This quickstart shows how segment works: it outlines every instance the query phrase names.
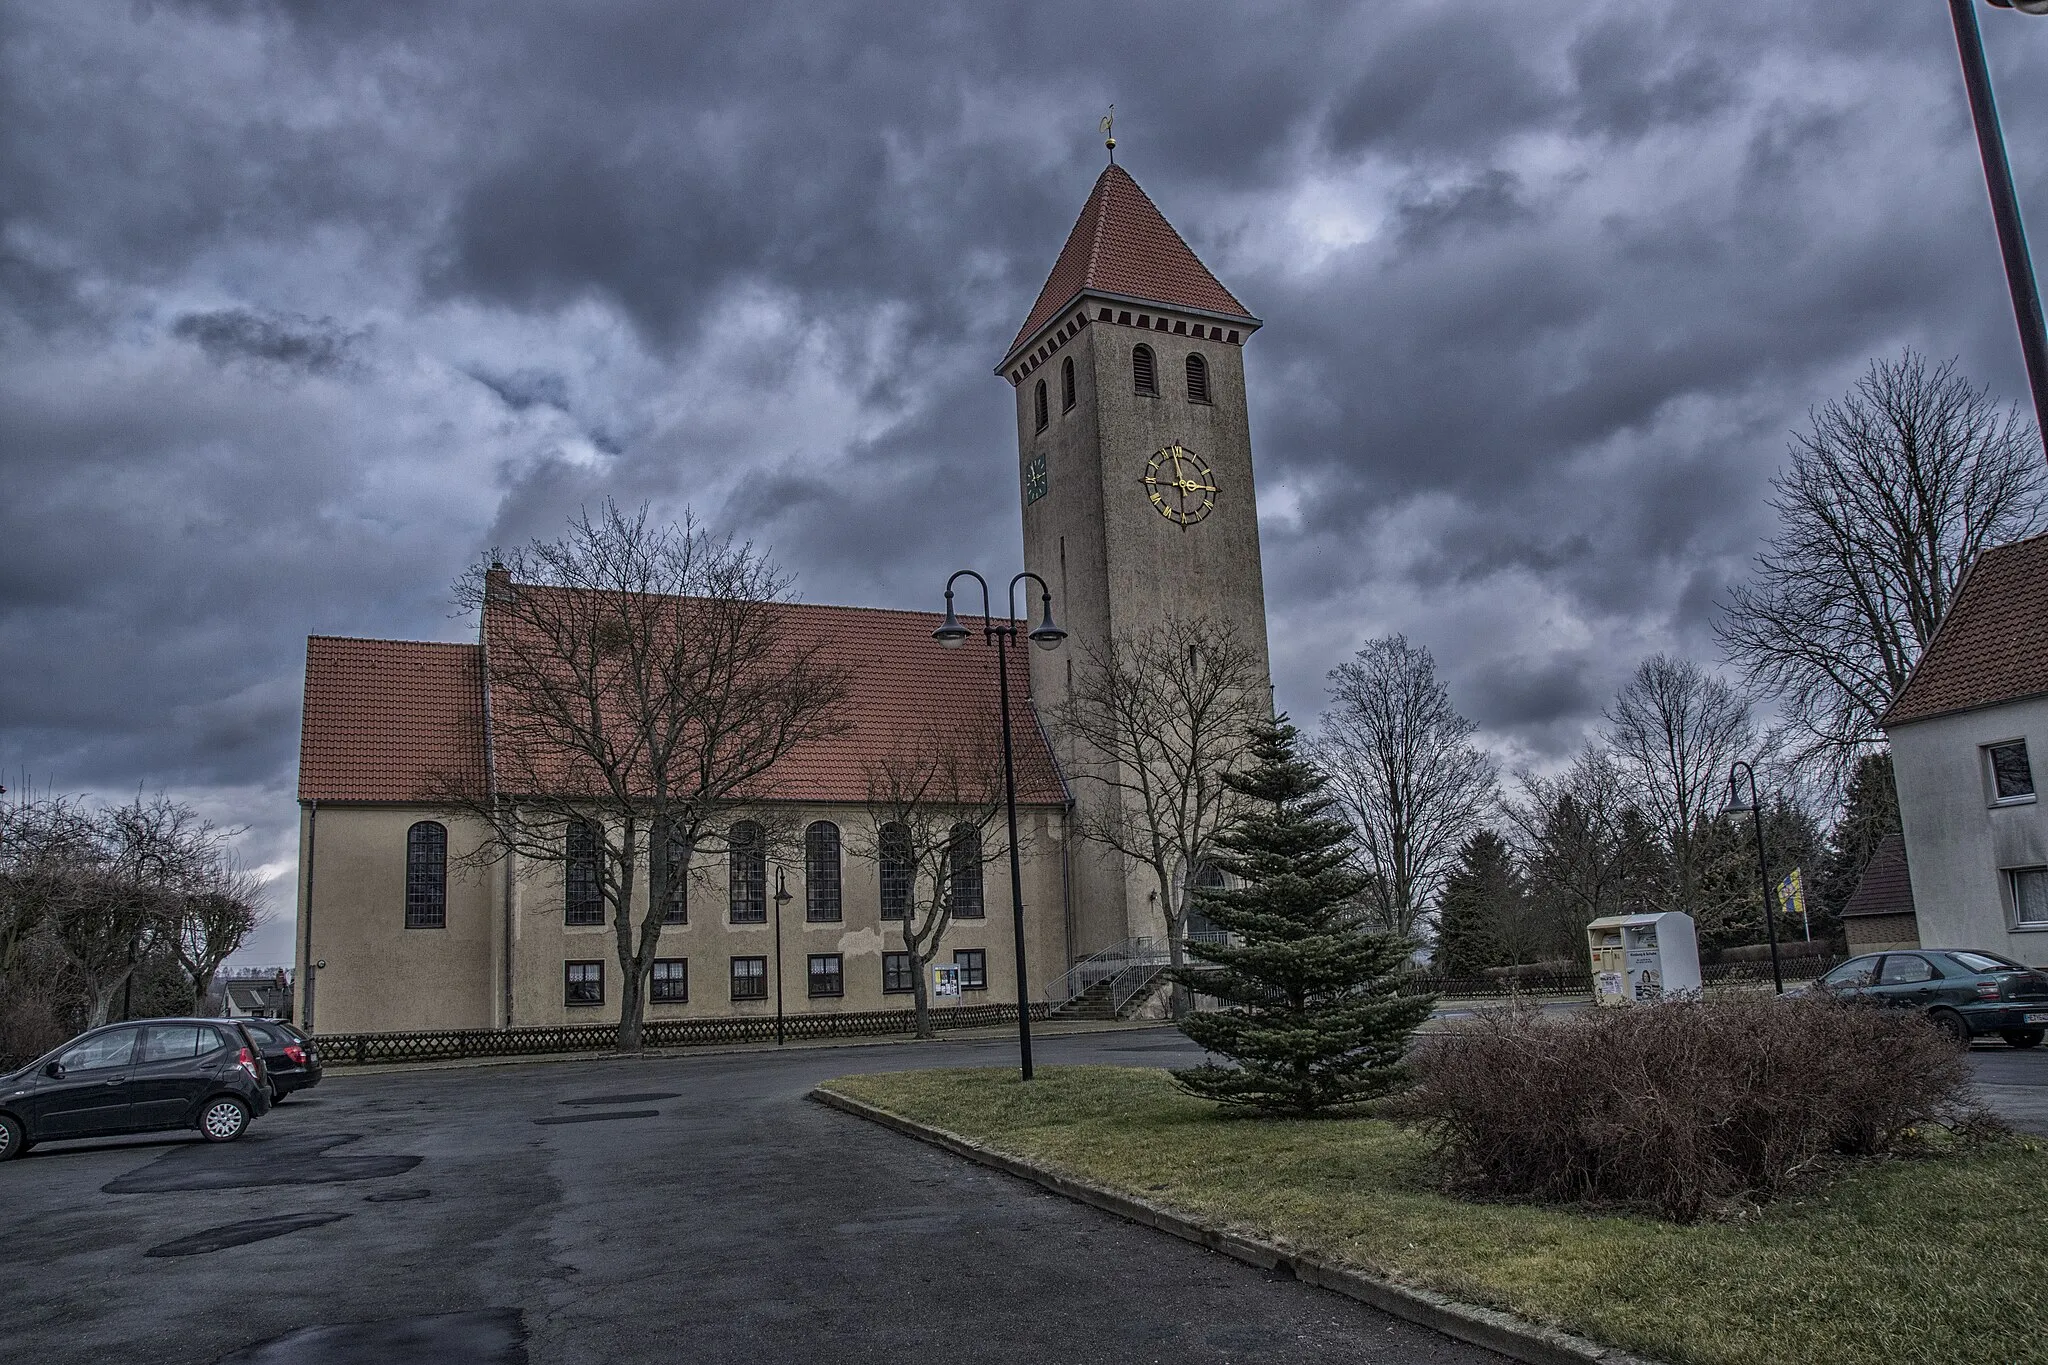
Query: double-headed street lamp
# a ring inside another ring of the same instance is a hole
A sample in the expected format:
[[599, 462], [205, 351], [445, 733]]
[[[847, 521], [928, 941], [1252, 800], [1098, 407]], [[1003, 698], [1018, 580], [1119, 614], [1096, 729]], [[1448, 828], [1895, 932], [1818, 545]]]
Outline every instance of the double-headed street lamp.
[[[1753, 767], [1747, 762], [1738, 760], [1731, 767], [1728, 781], [1729, 795], [1723, 815], [1737, 817], [1746, 812], [1751, 816], [1756, 848], [1766, 928], [1776, 993], [1783, 994], [1784, 988], [1773, 910], [1773, 889], [1770, 882], [1764, 842], [1759, 798]], [[1738, 772], [1746, 779], [1747, 793], [1743, 792], [1738, 783]]]
[[[2048, 334], [1994, 100], [1983, 45], [1972, 0], [1948, 0], [1968, 97], [2017, 324], [2040, 436], [2048, 449]], [[2048, 0], [1986, 0], [1991, 6], [2048, 17]]]
[[1013, 915], [1021, 1078], [1028, 1082], [1033, 1076], [1029, 1015], [1030, 1002], [1026, 962], [1026, 943], [1016, 807], [1016, 792], [1007, 667], [1007, 647], [1015, 641], [1023, 623], [1017, 619], [1015, 595], [1018, 584], [1028, 579], [1040, 587], [1042, 600], [1042, 620], [1026, 637], [1042, 649], [1057, 649], [1068, 633], [1054, 624], [1049, 587], [1041, 577], [1027, 570], [1010, 580], [1006, 619], [999, 623], [992, 618], [988, 584], [977, 571], [962, 569], [948, 579], [945, 591], [945, 617], [932, 636], [943, 647], [958, 648], [973, 634], [955, 615], [953, 585], [962, 577], [971, 577], [980, 585], [984, 601], [983, 636], [996, 646]]

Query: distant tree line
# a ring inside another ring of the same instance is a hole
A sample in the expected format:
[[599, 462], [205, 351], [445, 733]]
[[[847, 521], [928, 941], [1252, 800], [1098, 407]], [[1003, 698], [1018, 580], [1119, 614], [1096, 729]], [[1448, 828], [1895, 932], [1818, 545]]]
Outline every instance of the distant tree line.
[[232, 834], [200, 817], [191, 807], [162, 795], [106, 807], [70, 797], [23, 798], [0, 806], [0, 1059], [32, 1057], [81, 1030], [120, 1018], [191, 1014], [203, 1010], [223, 963], [262, 921], [256, 879], [236, 862], [228, 845]]

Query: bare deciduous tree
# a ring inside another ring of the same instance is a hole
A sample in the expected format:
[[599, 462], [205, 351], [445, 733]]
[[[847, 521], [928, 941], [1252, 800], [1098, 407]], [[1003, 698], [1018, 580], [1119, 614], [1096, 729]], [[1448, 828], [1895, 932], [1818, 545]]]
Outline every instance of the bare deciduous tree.
[[1315, 754], [1332, 776], [1332, 788], [1355, 830], [1364, 872], [1370, 877], [1369, 902], [1383, 928], [1404, 936], [1414, 934], [1418, 918], [1435, 898], [1466, 840], [1481, 828], [1498, 799], [1494, 762], [1469, 742], [1477, 727], [1457, 712], [1436, 673], [1432, 654], [1395, 635], [1372, 640], [1330, 673], [1333, 708], [1323, 715]]
[[929, 1015], [930, 965], [935, 961], [963, 897], [982, 898], [987, 869], [1007, 861], [1009, 854], [1000, 736], [928, 729], [902, 739], [893, 751], [868, 768], [865, 824], [848, 840], [853, 853], [876, 862], [881, 878], [883, 920], [899, 922], [902, 946], [911, 959], [916, 1037], [934, 1037]]
[[1165, 917], [1171, 964], [1178, 969], [1195, 884], [1238, 802], [1222, 780], [1245, 763], [1255, 723], [1270, 720], [1270, 697], [1257, 652], [1222, 621], [1198, 617], [1166, 619], [1144, 631], [1112, 640], [1105, 649], [1085, 651], [1070, 695], [1049, 711], [1054, 729], [1080, 742], [1093, 758], [1069, 774], [1074, 783], [1097, 787], [1103, 799], [1080, 802], [1074, 832], [1149, 870]]
[[1609, 753], [1589, 744], [1566, 770], [1548, 779], [1525, 771], [1517, 774], [1518, 796], [1504, 807], [1519, 840], [1530, 887], [1529, 920], [1510, 928], [1510, 949], [1520, 961], [1537, 952], [1574, 958], [1583, 950], [1582, 926], [1594, 919], [1622, 912], [1639, 904], [1663, 877], [1662, 852], [1652, 827], [1632, 801], [1625, 776]]
[[[476, 568], [457, 585], [458, 602], [482, 613], [491, 705], [489, 755], [481, 790], [468, 772], [443, 779], [441, 803], [488, 831], [473, 864], [514, 856], [525, 874], [549, 866], [586, 881], [609, 916], [621, 973], [619, 1047], [630, 1052], [640, 1048], [646, 996], [671, 884], [686, 878], [699, 848], [719, 849], [724, 824], [745, 810], [772, 824], [766, 783], [775, 764], [800, 746], [837, 732], [846, 689], [843, 673], [784, 629], [789, 580], [753, 547], [715, 538], [688, 519], [680, 526], [651, 525], [645, 507], [630, 517], [607, 501], [597, 515], [579, 514], [560, 541], [534, 542], [493, 568]], [[647, 888], [645, 909], [635, 915], [643, 861]]]
[[1732, 588], [1717, 634], [1752, 686], [1773, 696], [1809, 738], [1806, 750], [1845, 763], [1878, 735], [1877, 721], [1902, 687], [1948, 607], [1962, 575], [1982, 550], [2040, 530], [2047, 485], [2034, 432], [2015, 405], [1999, 405], [1955, 372], [1954, 361], [1933, 368], [1910, 349], [1897, 360], [1876, 360], [1850, 394], [1812, 413], [1812, 432], [1794, 437], [1791, 468], [1772, 481], [1780, 528], [1758, 561], [1755, 581]]
[[1634, 802], [1657, 828], [1670, 853], [1670, 908], [1700, 918], [1701, 865], [1698, 851], [1703, 820], [1716, 816], [1731, 762], [1752, 756], [1757, 741], [1748, 705], [1735, 690], [1689, 661], [1658, 654], [1641, 662], [1608, 711], [1607, 741]]
[[260, 906], [257, 881], [250, 873], [223, 857], [194, 884], [178, 888], [168, 909], [169, 921], [162, 940], [186, 979], [193, 999], [193, 1014], [203, 1013], [210, 989], [223, 964], [267, 918]]

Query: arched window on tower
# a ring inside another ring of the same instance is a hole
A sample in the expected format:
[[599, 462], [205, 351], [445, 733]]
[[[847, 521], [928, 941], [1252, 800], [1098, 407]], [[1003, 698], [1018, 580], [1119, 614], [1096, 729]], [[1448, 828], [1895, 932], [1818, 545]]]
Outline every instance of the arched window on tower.
[[432, 820], [412, 824], [407, 833], [405, 928], [444, 928], [446, 921], [446, 859], [447, 837], [445, 826]]
[[1192, 403], [1211, 404], [1208, 367], [1204, 358], [1200, 353], [1190, 353], [1186, 360], [1186, 377], [1188, 398]]
[[1132, 360], [1134, 387], [1136, 394], [1147, 396], [1158, 396], [1158, 383], [1155, 353], [1149, 346], [1141, 344], [1134, 349]]
[[842, 879], [840, 830], [835, 823], [820, 820], [809, 825], [805, 834], [806, 868], [806, 920], [812, 922], [836, 922], [842, 919]]
[[1037, 432], [1045, 430], [1049, 423], [1047, 384], [1041, 378], [1035, 386], [1034, 405]]
[[1074, 361], [1071, 355], [1062, 362], [1062, 408], [1063, 412], [1072, 410], [1076, 402], [1076, 378]]

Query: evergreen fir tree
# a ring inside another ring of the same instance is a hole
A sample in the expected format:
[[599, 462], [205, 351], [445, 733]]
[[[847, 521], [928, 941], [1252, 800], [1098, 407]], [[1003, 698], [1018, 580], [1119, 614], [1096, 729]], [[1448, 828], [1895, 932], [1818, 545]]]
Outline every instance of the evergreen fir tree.
[[1511, 964], [1506, 930], [1517, 920], [1527, 894], [1510, 848], [1496, 832], [1482, 829], [1463, 844], [1460, 866], [1448, 876], [1439, 900], [1433, 966], [1443, 976], [1457, 977], [1476, 976], [1486, 968]]
[[1831, 832], [1816, 884], [1808, 889], [1816, 936], [1838, 936], [1840, 911], [1851, 897], [1879, 843], [1888, 834], [1900, 831], [1901, 825], [1889, 751], [1867, 754], [1858, 759], [1847, 788], [1844, 812]]
[[1245, 799], [1245, 810], [1219, 844], [1217, 863], [1237, 884], [1200, 893], [1202, 913], [1233, 937], [1229, 944], [1189, 943], [1186, 950], [1198, 962], [1176, 974], [1181, 983], [1227, 1003], [1224, 1010], [1191, 1014], [1179, 1026], [1194, 1042], [1237, 1063], [1174, 1071], [1175, 1082], [1194, 1095], [1269, 1112], [1304, 1115], [1358, 1104], [1389, 1092], [1405, 1080], [1403, 1058], [1411, 1033], [1430, 1013], [1432, 997], [1394, 995], [1395, 981], [1407, 966], [1412, 946], [1407, 940], [1365, 928], [1360, 897], [1366, 880], [1352, 870], [1350, 833], [1323, 792], [1327, 779], [1297, 753], [1297, 733], [1284, 716], [1258, 728], [1252, 744], [1253, 767], [1223, 780]]

